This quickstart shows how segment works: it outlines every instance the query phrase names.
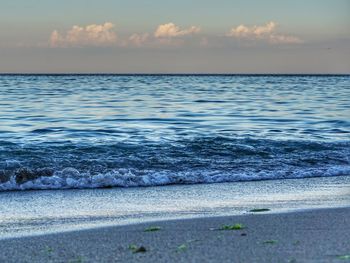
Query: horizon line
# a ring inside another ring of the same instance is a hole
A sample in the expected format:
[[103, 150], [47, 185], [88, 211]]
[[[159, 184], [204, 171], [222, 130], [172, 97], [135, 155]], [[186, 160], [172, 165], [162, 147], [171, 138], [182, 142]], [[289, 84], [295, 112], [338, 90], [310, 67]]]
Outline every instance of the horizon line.
[[141, 73], [143, 72], [135, 73], [124, 73], [102, 72], [88, 72], [80, 73], [74, 72], [70, 73], [66, 72], [61, 73], [57, 72], [48, 73], [42, 72], [37, 72], [33, 73], [29, 72], [0, 72], [0, 76], [3, 75], [58, 75], [110, 75], [131, 76], [135, 75], [135, 76], [139, 75], [160, 76], [167, 76], [165, 75], [174, 76], [211, 76], [209, 75], [216, 76], [214, 75], [221, 76], [240, 76], [238, 75], [245, 76], [260, 76], [258, 75], [264, 76], [268, 75], [273, 76], [302, 76], [300, 75], [309, 76], [349, 76], [350, 73], [209, 73], [211, 72], [205, 73], [195, 73], [197, 72], [191, 73]]

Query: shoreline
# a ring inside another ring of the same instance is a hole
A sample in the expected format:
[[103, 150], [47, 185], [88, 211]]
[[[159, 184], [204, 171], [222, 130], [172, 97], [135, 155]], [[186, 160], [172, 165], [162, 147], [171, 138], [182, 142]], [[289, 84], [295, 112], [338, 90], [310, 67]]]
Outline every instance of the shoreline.
[[322, 208], [345, 207], [350, 204], [350, 176], [342, 177], [329, 177], [287, 180], [279, 180], [210, 184], [184, 185], [177, 185], [143, 188], [125, 188], [39, 191], [7, 192], [0, 193], [1, 200], [0, 207], [0, 240], [11, 238], [56, 233], [111, 226], [179, 219], [228, 216], [249, 214], [249, 210], [256, 208], [269, 208], [271, 213], [280, 213]]
[[[243, 215], [207, 217], [188, 219], [180, 219], [141, 223], [118, 226], [112, 226], [35, 236], [4, 239], [0, 243], [0, 262], [132, 262], [267, 262], [343, 262], [350, 259], [350, 207], [335, 208], [309, 209], [301, 211], [294, 211], [283, 213], [251, 213]], [[233, 226], [240, 223], [243, 229], [233, 230], [219, 230], [224, 225]]]

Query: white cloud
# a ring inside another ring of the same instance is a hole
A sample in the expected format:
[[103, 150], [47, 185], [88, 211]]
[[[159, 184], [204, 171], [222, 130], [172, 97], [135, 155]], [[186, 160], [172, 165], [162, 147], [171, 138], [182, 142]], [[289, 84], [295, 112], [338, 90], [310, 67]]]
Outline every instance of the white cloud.
[[258, 36], [260, 36], [273, 33], [275, 30], [277, 26], [275, 22], [268, 22], [268, 23], [262, 26], [255, 26], [254, 29], [254, 34]]
[[[194, 46], [208, 47], [210, 42], [211, 46], [217, 42], [215, 37], [207, 36], [199, 36], [191, 38], [185, 36], [192, 36], [200, 32], [200, 27], [194, 26], [186, 28], [181, 28], [173, 23], [167, 23], [159, 25], [156, 29], [154, 33], [137, 33], [119, 38], [114, 30], [115, 26], [109, 22], [102, 24], [93, 24], [85, 26], [74, 26], [66, 32], [61, 32], [54, 30], [51, 34], [49, 42], [51, 47], [73, 47], [96, 46], [142, 47], [154, 48], [161, 47], [177, 47], [185, 45]], [[277, 31], [277, 24], [272, 21], [262, 25], [247, 26], [243, 24], [233, 28], [226, 34], [226, 36], [244, 40], [262, 41], [272, 44], [294, 44], [303, 42], [299, 37], [282, 34]]]
[[114, 26], [110, 21], [100, 25], [93, 24], [83, 27], [75, 25], [69, 31], [64, 34], [60, 34], [56, 29], [51, 33], [50, 42], [50, 47], [61, 47], [84, 46], [107, 46], [116, 43], [117, 39], [117, 35], [114, 30]]
[[173, 23], [169, 23], [165, 24], [159, 25], [154, 34], [155, 37], [158, 38], [169, 38], [182, 36], [194, 34], [199, 32], [200, 30], [200, 28], [196, 26], [191, 26], [190, 28], [181, 30], [178, 26]]
[[270, 43], [275, 44], [295, 44], [304, 42], [299, 38], [294, 36], [284, 35], [276, 32], [277, 27], [276, 23], [272, 21], [260, 26], [255, 25], [250, 27], [242, 24], [232, 29], [225, 35], [231, 37], [235, 37], [241, 39], [264, 40]]

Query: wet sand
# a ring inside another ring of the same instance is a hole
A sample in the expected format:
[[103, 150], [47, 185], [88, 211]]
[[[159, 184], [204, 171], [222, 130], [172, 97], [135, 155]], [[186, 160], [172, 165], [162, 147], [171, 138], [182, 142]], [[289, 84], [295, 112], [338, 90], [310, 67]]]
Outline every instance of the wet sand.
[[214, 184], [178, 185], [171, 186], [99, 189], [67, 190], [0, 192], [0, 239], [28, 236], [86, 229], [97, 227], [102, 227], [167, 220], [206, 217], [243, 215], [253, 208], [260, 207], [266, 207], [275, 213], [280, 213], [300, 210], [325, 208], [346, 207], [350, 204], [350, 176], [340, 176], [338, 177], [330, 177], [243, 182]]
[[[0, 262], [345, 262], [350, 261], [350, 208], [331, 208], [324, 209], [288, 212], [290, 213], [250, 212], [245, 215], [173, 220], [122, 226], [108, 227], [28, 237], [5, 239], [0, 242]], [[241, 224], [243, 229], [233, 230], [221, 230], [223, 225], [231, 226], [237, 224]], [[150, 227], [158, 227], [150, 231], [144, 231]]]

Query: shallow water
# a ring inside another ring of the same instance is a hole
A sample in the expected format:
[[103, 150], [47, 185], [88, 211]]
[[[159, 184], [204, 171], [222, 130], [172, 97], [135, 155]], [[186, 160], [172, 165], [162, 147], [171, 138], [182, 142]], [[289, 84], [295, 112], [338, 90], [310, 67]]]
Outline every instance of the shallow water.
[[145, 186], [175, 184], [224, 182], [271, 179], [350, 175], [350, 76], [232, 76], [116, 75], [0, 75], [0, 190], [35, 189], [88, 188], [120, 186]]
[[0, 192], [0, 238], [6, 238], [75, 230], [112, 225], [123, 225], [133, 223], [148, 222], [160, 220], [247, 214], [253, 208], [269, 208], [268, 213], [276, 213], [321, 208], [347, 207], [350, 203], [350, 176], [330, 177], [284, 180], [277, 180], [231, 183], [191, 185], [179, 185], [141, 188], [87, 189], [79, 190], [31, 191], [19, 192], [12, 191]]

